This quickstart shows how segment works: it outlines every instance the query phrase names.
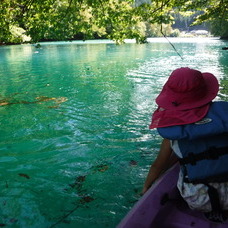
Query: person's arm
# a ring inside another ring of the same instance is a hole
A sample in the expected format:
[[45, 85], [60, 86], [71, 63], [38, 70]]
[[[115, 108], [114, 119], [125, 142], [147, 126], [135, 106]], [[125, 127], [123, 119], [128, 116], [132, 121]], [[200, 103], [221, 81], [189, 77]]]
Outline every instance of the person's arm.
[[154, 181], [159, 177], [161, 173], [169, 167], [171, 167], [169, 166], [177, 161], [177, 160], [175, 156], [173, 156], [171, 147], [170, 142], [170, 140], [166, 139], [165, 138], [162, 142], [158, 156], [152, 164], [149, 171], [143, 188], [142, 193], [143, 194], [149, 189]]

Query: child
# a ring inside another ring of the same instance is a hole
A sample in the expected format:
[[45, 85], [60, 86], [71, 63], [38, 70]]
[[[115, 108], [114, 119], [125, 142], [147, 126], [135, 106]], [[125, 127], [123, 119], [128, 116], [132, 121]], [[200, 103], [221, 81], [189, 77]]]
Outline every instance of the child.
[[163, 139], [159, 153], [156, 159], [152, 165], [147, 176], [142, 192], [145, 193], [159, 176], [170, 164], [180, 160], [181, 168], [177, 185], [181, 195], [188, 204], [190, 208], [207, 212], [220, 212], [228, 209], [228, 112], [228, 102], [212, 102], [218, 93], [219, 87], [218, 81], [214, 75], [210, 73], [202, 73], [196, 70], [188, 68], [180, 68], [173, 71], [156, 100], [158, 106], [157, 110], [153, 113], [150, 129], [156, 128]]

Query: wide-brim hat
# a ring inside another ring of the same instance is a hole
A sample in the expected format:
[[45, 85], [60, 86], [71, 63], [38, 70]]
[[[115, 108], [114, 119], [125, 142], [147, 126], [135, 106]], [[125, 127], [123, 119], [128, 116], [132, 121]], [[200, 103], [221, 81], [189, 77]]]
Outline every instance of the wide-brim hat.
[[150, 128], [164, 127], [168, 126], [179, 125], [187, 124], [196, 122], [203, 118], [207, 113], [209, 108], [209, 104], [216, 96], [218, 92], [219, 88], [218, 80], [213, 74], [209, 73], [201, 73], [200, 71], [192, 69], [185, 67], [187, 68], [180, 68], [173, 71], [164, 86], [161, 92], [156, 99], [156, 103], [157, 103], [159, 107], [154, 113], [152, 118], [152, 122]]

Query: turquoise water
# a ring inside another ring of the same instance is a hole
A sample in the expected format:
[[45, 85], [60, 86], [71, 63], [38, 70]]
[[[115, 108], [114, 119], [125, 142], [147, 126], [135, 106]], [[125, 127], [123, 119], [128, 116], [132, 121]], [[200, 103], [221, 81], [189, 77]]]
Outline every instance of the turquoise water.
[[155, 108], [154, 99], [171, 71], [178, 67], [187, 66], [213, 73], [218, 77], [221, 85], [221, 91], [217, 99], [227, 99], [228, 73], [228, 52], [222, 49], [228, 43], [215, 39], [171, 39], [179, 53], [183, 56], [183, 60], [178, 56], [168, 42], [164, 39], [151, 39], [149, 44], [138, 45], [133, 42], [118, 46], [109, 41], [65, 42], [41, 43], [41, 48], [37, 48], [33, 45], [0, 46], [0, 154], [0, 226], [6, 225], [12, 227], [72, 227], [89, 228], [115, 227], [137, 200], [150, 164], [156, 156], [160, 139], [156, 132], [148, 129], [152, 112]]

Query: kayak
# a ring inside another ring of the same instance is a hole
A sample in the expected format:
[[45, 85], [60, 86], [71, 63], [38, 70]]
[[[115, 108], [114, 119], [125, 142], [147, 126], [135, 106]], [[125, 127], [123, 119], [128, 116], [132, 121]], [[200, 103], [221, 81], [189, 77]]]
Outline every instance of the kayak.
[[165, 172], [152, 186], [133, 207], [127, 215], [123, 219], [117, 227], [118, 228], [228, 228], [228, 219], [223, 223], [219, 223], [213, 222], [207, 219], [203, 212], [191, 210], [188, 206], [186, 202], [182, 199], [176, 186], [179, 172], [180, 168], [179, 164], [175, 164], [175, 165]]

